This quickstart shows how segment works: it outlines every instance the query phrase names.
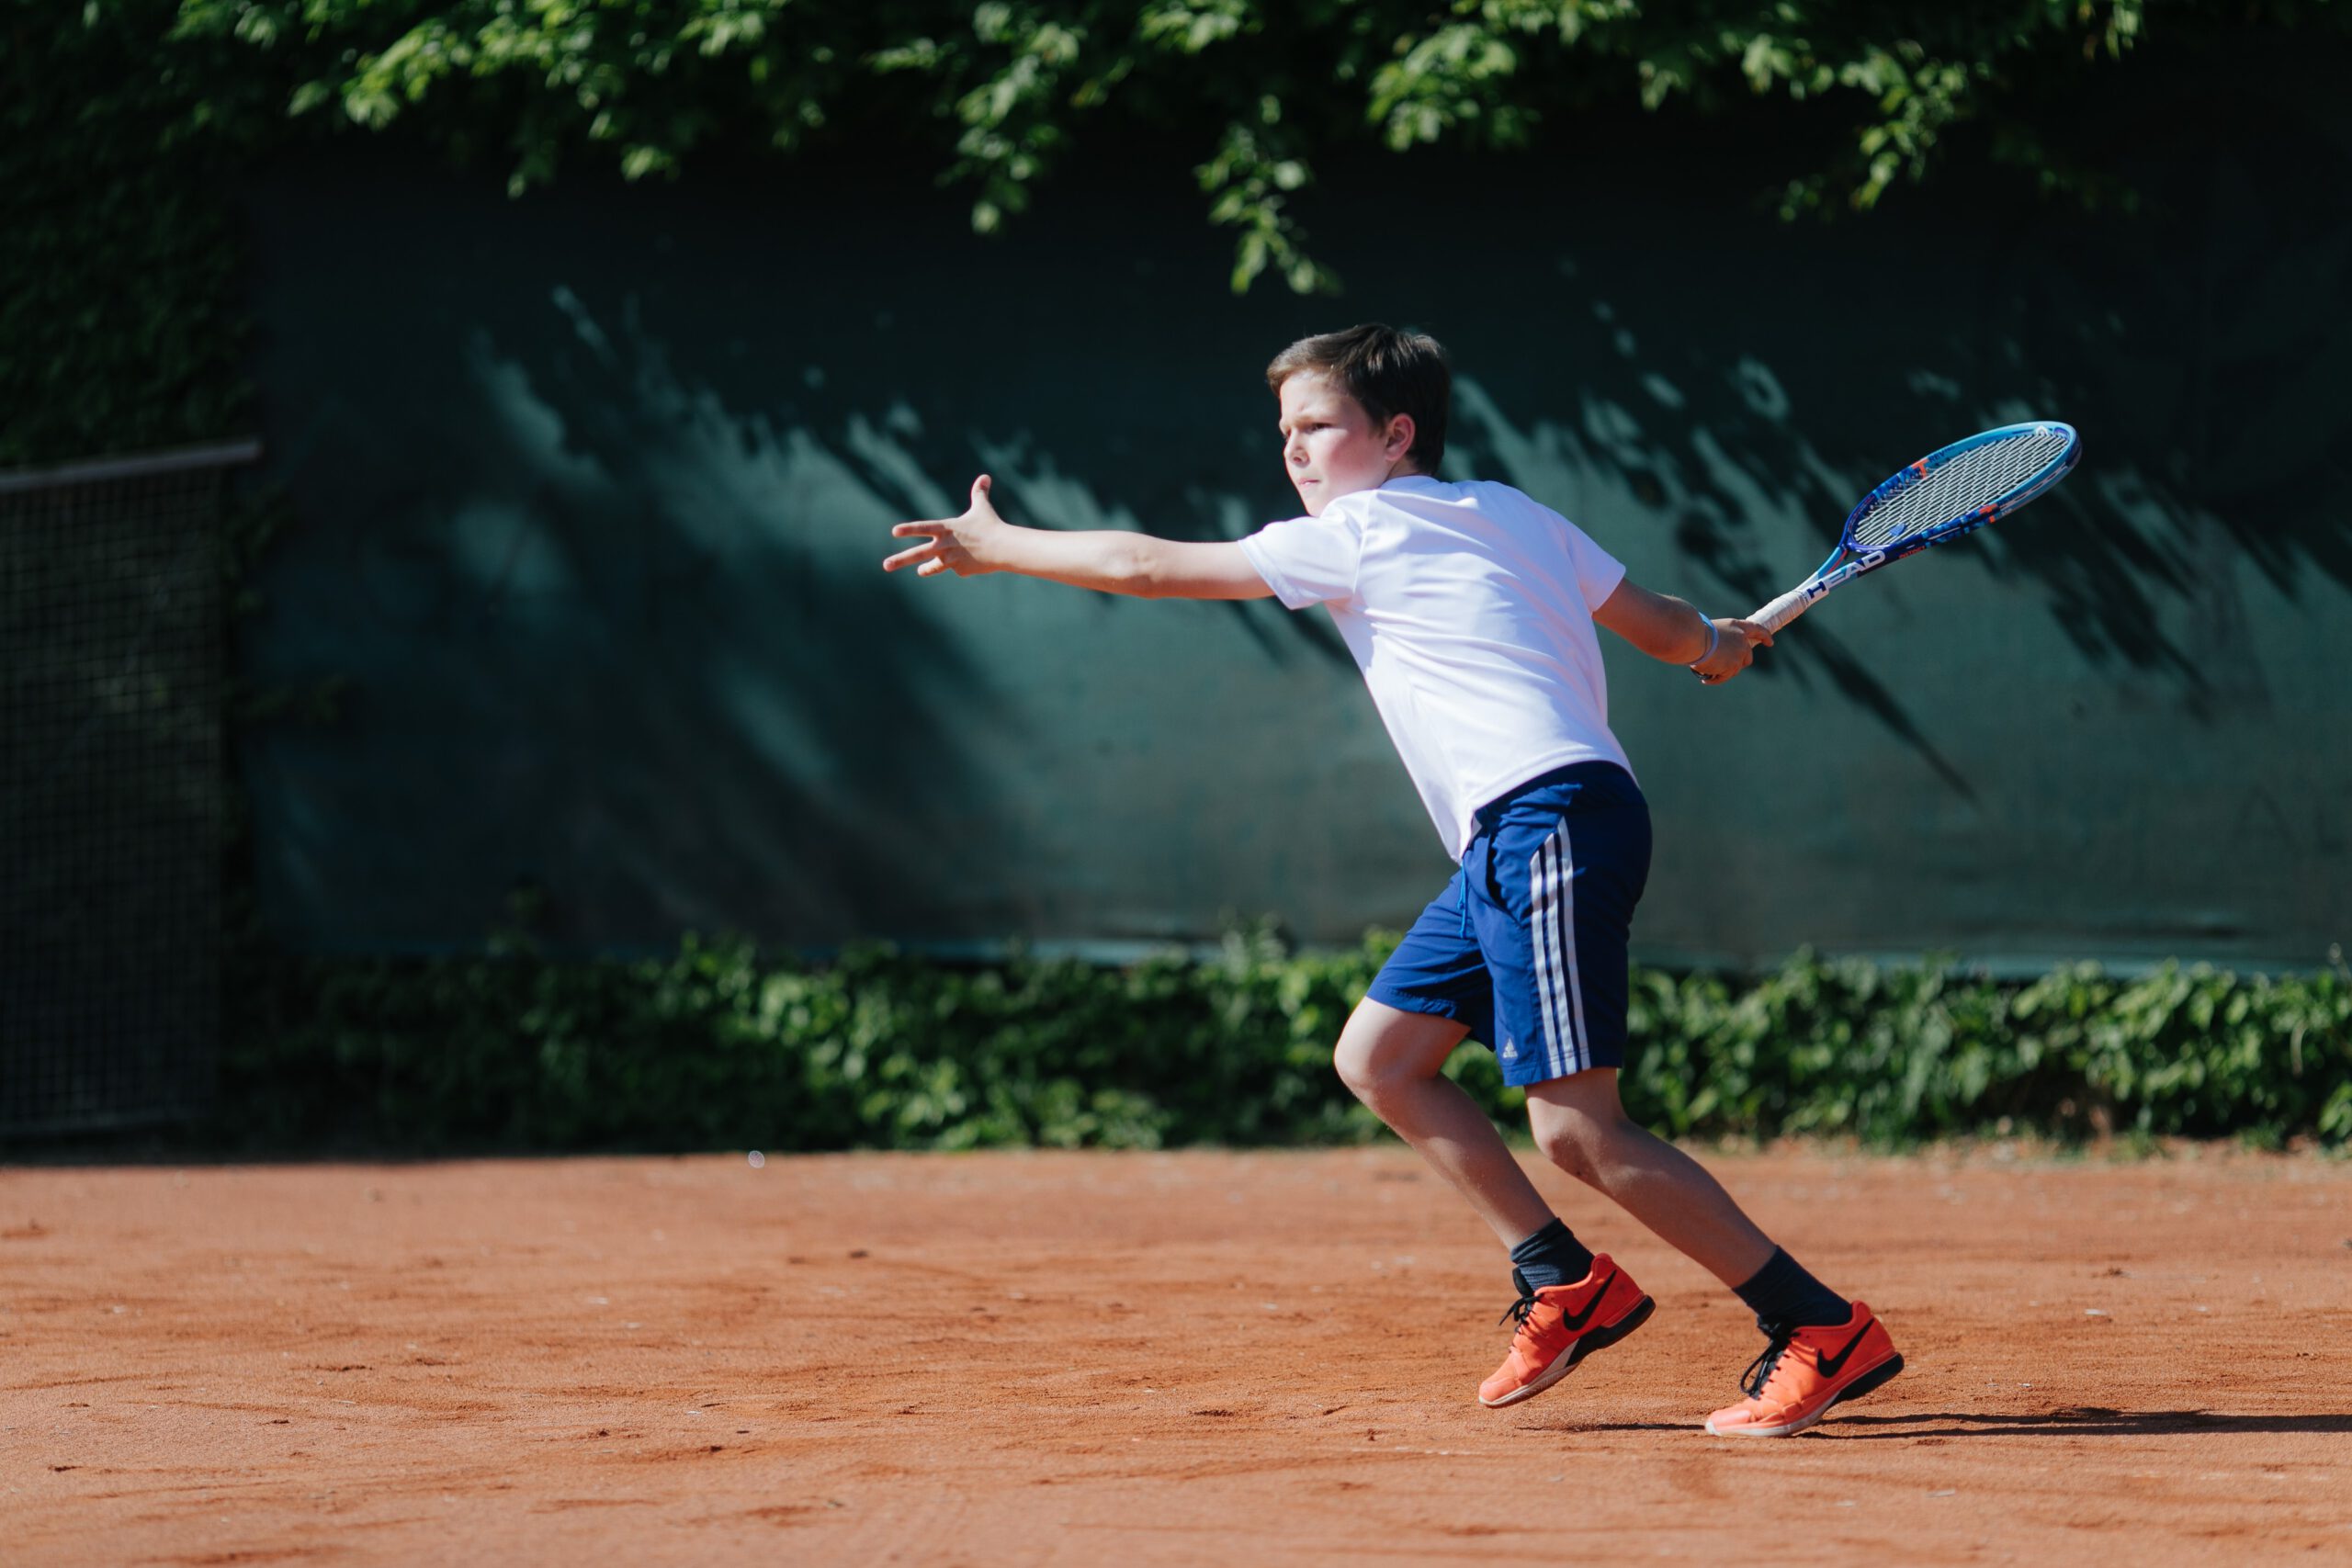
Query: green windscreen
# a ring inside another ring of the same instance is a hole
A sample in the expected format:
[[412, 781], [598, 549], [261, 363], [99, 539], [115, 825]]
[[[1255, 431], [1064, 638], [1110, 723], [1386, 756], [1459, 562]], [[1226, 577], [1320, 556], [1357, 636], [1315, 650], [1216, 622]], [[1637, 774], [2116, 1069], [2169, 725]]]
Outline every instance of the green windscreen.
[[319, 951], [424, 951], [476, 942], [525, 889], [561, 950], [643, 952], [695, 929], [816, 947], [876, 937], [959, 950], [1021, 941], [1118, 953], [1269, 915], [1312, 942], [1408, 922], [1451, 870], [1328, 620], [1272, 606], [1124, 601], [1023, 580], [915, 581], [877, 571], [892, 521], [955, 513], [982, 469], [1015, 522], [1226, 539], [1292, 513], [1261, 367], [1293, 337], [1371, 318], [1423, 325], [1449, 344], [1459, 377], [1445, 474], [1508, 481], [1574, 519], [1645, 584], [1723, 615], [1758, 607], [1815, 567], [1857, 498], [1901, 465], [1978, 429], [2041, 417], [2080, 428], [2081, 467], [2019, 516], [1833, 593], [1741, 679], [1716, 690], [1612, 645], [1610, 713], [1654, 807], [1658, 852], [1635, 942], [1652, 961], [1750, 964], [1801, 946], [2015, 964], [2177, 956], [2312, 967], [2352, 930], [2352, 760], [2335, 652], [2352, 642], [2352, 521], [2336, 502], [2352, 438], [2352, 220], [2306, 193], [2347, 184], [2352, 140], [2294, 135], [2253, 104], [2224, 137], [2151, 141], [2130, 171], [2149, 197], [2132, 219], [2014, 197], [1893, 203], [1865, 221], [1788, 224], [1724, 197], [1701, 150], [1448, 165], [1407, 192], [1335, 174], [1317, 197], [1315, 242], [1349, 286], [1338, 300], [1226, 290], [1226, 235], [1204, 225], [1181, 171], [1073, 171], [1001, 242], [972, 237], [958, 203], [842, 170], [506, 197], [493, 184], [393, 164], [284, 170], [251, 197], [267, 434], [300, 523], [274, 559], [253, 675], [351, 683], [340, 724], [266, 736], [251, 759], [264, 908], [282, 940]]

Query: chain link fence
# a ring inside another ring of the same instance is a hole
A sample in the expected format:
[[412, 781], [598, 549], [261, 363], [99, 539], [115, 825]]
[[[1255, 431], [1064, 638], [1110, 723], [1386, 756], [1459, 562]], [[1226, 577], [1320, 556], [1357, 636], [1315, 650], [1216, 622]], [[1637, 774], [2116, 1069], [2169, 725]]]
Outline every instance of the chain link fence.
[[0, 479], [0, 1138], [123, 1128], [200, 1115], [211, 1097], [219, 1040], [224, 784], [221, 501], [228, 472], [259, 457], [257, 443], [238, 443], [1, 475]]

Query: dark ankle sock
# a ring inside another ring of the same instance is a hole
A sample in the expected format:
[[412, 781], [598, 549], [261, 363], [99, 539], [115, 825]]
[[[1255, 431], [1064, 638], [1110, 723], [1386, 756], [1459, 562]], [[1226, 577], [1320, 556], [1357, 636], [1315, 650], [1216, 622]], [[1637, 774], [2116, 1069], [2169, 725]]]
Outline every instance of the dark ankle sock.
[[1512, 1248], [1510, 1254], [1516, 1276], [1528, 1290], [1578, 1283], [1590, 1272], [1594, 1255], [1579, 1242], [1563, 1222], [1556, 1218]]
[[1754, 1277], [1736, 1288], [1736, 1295], [1757, 1314], [1759, 1326], [1768, 1336], [1791, 1327], [1842, 1325], [1851, 1316], [1851, 1304], [1824, 1285], [1781, 1249], [1776, 1248], [1770, 1258]]

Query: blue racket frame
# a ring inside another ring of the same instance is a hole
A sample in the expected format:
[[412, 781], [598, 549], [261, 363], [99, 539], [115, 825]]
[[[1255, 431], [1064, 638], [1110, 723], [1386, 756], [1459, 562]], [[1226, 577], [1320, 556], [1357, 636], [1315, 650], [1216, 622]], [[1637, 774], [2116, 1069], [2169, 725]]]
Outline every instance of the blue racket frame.
[[[2052, 488], [2075, 467], [2081, 454], [2081, 438], [2071, 425], [2052, 421], [2034, 421], [1997, 427], [1946, 446], [1900, 470], [1870, 491], [1848, 515], [1839, 542], [1808, 581], [1757, 612], [1751, 619], [1775, 633], [1828, 592], [1853, 578], [1933, 546], [1948, 543], [2012, 513]], [[1871, 514], [1954, 459], [1984, 446], [2026, 435], [2064, 434], [2065, 446], [2055, 457], [1997, 498], [1971, 511], [1881, 545], [1866, 546], [1858, 541], [1858, 531]], [[1840, 567], [1840, 557], [1854, 557]]]

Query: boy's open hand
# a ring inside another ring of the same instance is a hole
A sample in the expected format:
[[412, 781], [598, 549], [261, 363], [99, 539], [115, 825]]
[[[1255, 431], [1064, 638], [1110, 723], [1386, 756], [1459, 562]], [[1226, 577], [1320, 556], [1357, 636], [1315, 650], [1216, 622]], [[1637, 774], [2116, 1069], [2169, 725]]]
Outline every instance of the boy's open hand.
[[922, 537], [925, 542], [889, 557], [882, 564], [887, 572], [912, 565], [921, 578], [949, 570], [962, 578], [1002, 570], [992, 550], [1006, 525], [989, 500], [991, 478], [984, 473], [975, 480], [970, 494], [970, 508], [955, 519], [905, 522], [893, 526], [894, 538]]
[[1703, 683], [1720, 684], [1751, 665], [1755, 647], [1772, 645], [1772, 635], [1762, 626], [1743, 619], [1723, 618], [1714, 623], [1720, 636], [1714, 651], [1693, 667]]

